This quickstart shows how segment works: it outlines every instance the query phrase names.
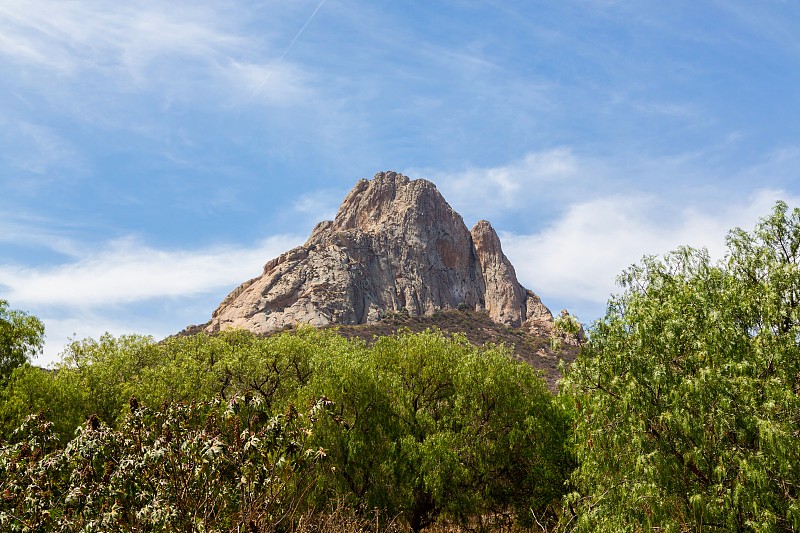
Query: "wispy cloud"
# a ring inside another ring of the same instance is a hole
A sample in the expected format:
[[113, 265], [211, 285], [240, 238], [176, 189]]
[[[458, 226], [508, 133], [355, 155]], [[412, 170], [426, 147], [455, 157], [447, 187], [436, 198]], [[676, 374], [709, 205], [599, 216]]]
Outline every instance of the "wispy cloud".
[[85, 69], [125, 65], [132, 77], [163, 54], [212, 58], [220, 53], [242, 45], [241, 40], [222, 31], [206, 10], [169, 9], [164, 3], [161, 7], [154, 3], [138, 2], [107, 5], [102, 8], [91, 2], [54, 2], [46, 0], [11, 0], [0, 7], [0, 20], [4, 31], [1, 52], [30, 66], [34, 65], [71, 75]]
[[[68, 222], [18, 210], [17, 212], [0, 212], [0, 245], [9, 245], [28, 248], [42, 249], [62, 255], [75, 258], [81, 255], [82, 246], [69, 236], [65, 228], [73, 229]], [[7, 259], [0, 257], [0, 264], [6, 263]]]
[[783, 145], [772, 150], [759, 162], [746, 168], [741, 171], [741, 177], [746, 180], [752, 183], [759, 183], [765, 180], [782, 184], [789, 188], [800, 181], [800, 146], [796, 145]]
[[0, 138], [4, 147], [0, 152], [0, 160], [9, 167], [26, 174], [26, 179], [20, 179], [19, 175], [5, 174], [0, 180], [6, 188], [26, 192], [34, 192], [46, 181], [61, 179], [66, 175], [77, 176], [84, 175], [88, 170], [89, 164], [72, 143], [52, 128], [24, 120], [16, 121], [0, 119]]
[[568, 189], [570, 181], [579, 178], [581, 170], [579, 160], [568, 147], [561, 147], [543, 151], [529, 153], [519, 160], [501, 166], [482, 168], [468, 168], [462, 171], [441, 172], [436, 170], [412, 169], [408, 171], [412, 176], [428, 177], [437, 184], [445, 196], [453, 205], [469, 207], [470, 211], [480, 210], [480, 217], [484, 218], [503, 211], [522, 208], [529, 202], [533, 191], [545, 189]]
[[[797, 56], [800, 52], [800, 42], [797, 35], [795, 24], [798, 12], [797, 5], [791, 2], [780, 2], [764, 4], [738, 0], [714, 1], [715, 6], [722, 13], [728, 13], [738, 21], [742, 28], [748, 32], [751, 38], [747, 39], [737, 39], [737, 43], [743, 46], [751, 47], [764, 41], [776, 43], [783, 49]], [[727, 37], [732, 40], [734, 36], [729, 33]]]
[[[175, 333], [191, 323], [206, 320], [224, 295], [245, 280], [260, 275], [265, 262], [302, 242], [304, 237], [289, 235], [276, 235], [250, 246], [214, 246], [198, 249], [158, 249], [133, 238], [113, 241], [93, 252], [74, 243], [68, 247], [73, 254], [67, 261], [53, 266], [26, 266], [15, 264], [0, 264], [0, 298], [7, 299], [13, 306], [33, 313], [44, 321], [46, 329], [46, 344], [43, 356], [36, 361], [39, 365], [53, 362], [70, 338], [96, 337], [107, 331], [116, 334], [137, 332], [160, 337]], [[54, 245], [43, 235], [40, 244]]]
[[310, 75], [297, 66], [292, 64], [282, 62], [275, 62], [268, 64], [232, 61], [228, 64], [218, 67], [220, 71], [220, 76], [228, 82], [232, 97], [228, 101], [235, 105], [251, 103], [284, 104], [307, 102], [312, 93]]
[[735, 131], [718, 142], [686, 150], [663, 153], [650, 153], [622, 148], [615, 154], [597, 154], [567, 146], [529, 152], [519, 159], [495, 167], [467, 167], [463, 169], [408, 169], [409, 176], [430, 178], [437, 185], [454, 208], [468, 219], [523, 220], [532, 227], [555, 217], [562, 217], [578, 203], [599, 201], [620, 196], [654, 198], [669, 209], [654, 209], [653, 217], [663, 217], [677, 207], [705, 211], [721, 212], [726, 206], [740, 203], [742, 198], [755, 193], [757, 189], [791, 190], [800, 178], [800, 146], [786, 145], [752, 155], [748, 164], [735, 166], [730, 161], [733, 153], [752, 150], [747, 136]]
[[[470, 168], [460, 171], [414, 171], [435, 181], [454, 208], [467, 218], [490, 218], [501, 231], [504, 249], [517, 269], [521, 282], [543, 296], [548, 304], [573, 307], [588, 320], [602, 315], [607, 299], [616, 289], [615, 278], [628, 266], [639, 261], [644, 254], [662, 254], [682, 245], [708, 248], [717, 258], [725, 254], [724, 237], [733, 226], [752, 228], [759, 217], [767, 215], [778, 198], [800, 207], [800, 198], [790, 195], [798, 176], [799, 149], [792, 145], [770, 150], [746, 166], [732, 169], [719, 165], [733, 151], [740, 150], [746, 139], [734, 132], [723, 142], [686, 151], [659, 155], [627, 152], [615, 155], [587, 155], [567, 146], [527, 154], [522, 158], [497, 167]], [[502, 231], [504, 227], [517, 227], [516, 231]], [[522, 219], [528, 228], [520, 228]]]
[[336, 216], [339, 205], [342, 199], [346, 194], [346, 190], [339, 190], [323, 189], [304, 194], [298, 197], [293, 204], [293, 209], [297, 212], [312, 218], [312, 224], [324, 220], [332, 220]]
[[279, 60], [280, 50], [264, 41], [264, 37], [242, 32], [246, 15], [220, 5], [209, 8], [187, 3], [171, 3], [139, 1], [99, 5], [91, 1], [56, 2], [45, 0], [9, 0], [0, 7], [0, 55], [29, 69], [37, 69], [66, 80], [86, 82], [86, 76], [94, 77], [114, 86], [116, 91], [167, 90], [171, 97], [194, 98], [210, 90], [236, 93], [249, 86], [248, 96], [267, 103], [285, 103], [289, 95], [307, 92], [307, 77], [298, 66]]

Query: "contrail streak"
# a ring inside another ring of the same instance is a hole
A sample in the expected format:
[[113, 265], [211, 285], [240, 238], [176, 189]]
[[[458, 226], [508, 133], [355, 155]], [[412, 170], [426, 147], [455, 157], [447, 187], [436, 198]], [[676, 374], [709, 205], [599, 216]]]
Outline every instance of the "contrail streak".
[[287, 54], [291, 50], [295, 43], [320, 9], [322, 7], [326, 0], [321, 0], [313, 12], [294, 37], [286, 49], [281, 56], [278, 61], [282, 61]]
[[[309, 17], [293, 38], [290, 43], [276, 62], [275, 65], [280, 64], [292, 48], [296, 42], [321, 8], [326, 0], [321, 0]], [[259, 84], [251, 92], [251, 97], [261, 90], [271, 77], [273, 70], [270, 70]]]

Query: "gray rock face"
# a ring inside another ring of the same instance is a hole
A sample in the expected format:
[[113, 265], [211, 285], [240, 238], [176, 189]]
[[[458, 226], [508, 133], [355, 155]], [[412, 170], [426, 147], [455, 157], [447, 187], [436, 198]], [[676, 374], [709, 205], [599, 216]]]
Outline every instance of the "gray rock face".
[[536, 296], [518, 283], [514, 269], [503, 253], [498, 236], [488, 222], [480, 221], [470, 233], [459, 215], [447, 203], [433, 184], [425, 180], [412, 180], [394, 172], [383, 172], [368, 180], [359, 181], [343, 202], [334, 221], [319, 222], [306, 243], [268, 262], [261, 276], [245, 282], [227, 297], [213, 314], [207, 332], [237, 327], [263, 333], [302, 323], [316, 325], [373, 323], [389, 313], [405, 311], [412, 315], [427, 315], [441, 309], [466, 308], [487, 312], [494, 321], [511, 326], [525, 326], [539, 333], [548, 333], [552, 326], [552, 315]]

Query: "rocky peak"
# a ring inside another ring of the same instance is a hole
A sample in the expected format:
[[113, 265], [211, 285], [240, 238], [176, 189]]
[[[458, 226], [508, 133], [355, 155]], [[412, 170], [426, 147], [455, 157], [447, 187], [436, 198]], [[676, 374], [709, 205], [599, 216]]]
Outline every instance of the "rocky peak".
[[454, 232], [461, 233], [463, 238], [468, 233], [460, 215], [451, 208], [433, 183], [423, 179], [411, 180], [404, 175], [390, 171], [376, 174], [372, 180], [361, 179], [343, 201], [334, 220], [320, 223], [312, 233], [309, 244], [338, 233], [353, 232], [411, 237], [417, 239], [430, 235], [432, 231], [440, 233]]
[[469, 232], [461, 217], [444, 199], [434, 184], [422, 179], [414, 180], [395, 172], [380, 172], [371, 180], [360, 180], [344, 200], [334, 220], [318, 223], [306, 243], [268, 262], [261, 276], [244, 283], [230, 294], [215, 312], [207, 329], [212, 331], [239, 326], [259, 332], [266, 332], [301, 323], [316, 325], [369, 323], [378, 321], [389, 313], [402, 311], [414, 315], [425, 315], [443, 309], [464, 308], [487, 312], [494, 322], [515, 326], [526, 324], [537, 331], [552, 324], [552, 317], [536, 296], [518, 283], [514, 268], [503, 253], [498, 235], [487, 221], [481, 221]]
[[497, 322], [513, 326], [520, 326], [526, 319], [526, 291], [518, 282], [514, 268], [503, 252], [499, 238], [494, 229], [488, 221], [480, 220], [471, 231], [471, 235], [482, 273], [485, 287], [485, 307], [491, 318]]
[[365, 232], [384, 231], [388, 225], [411, 222], [407, 218], [424, 217], [427, 209], [429, 215], [440, 208], [444, 208], [451, 217], [459, 217], [449, 206], [433, 184], [426, 180], [411, 180], [405, 176], [392, 171], [377, 173], [372, 180], [361, 179], [344, 200], [333, 223], [333, 227], [338, 230], [358, 229]]

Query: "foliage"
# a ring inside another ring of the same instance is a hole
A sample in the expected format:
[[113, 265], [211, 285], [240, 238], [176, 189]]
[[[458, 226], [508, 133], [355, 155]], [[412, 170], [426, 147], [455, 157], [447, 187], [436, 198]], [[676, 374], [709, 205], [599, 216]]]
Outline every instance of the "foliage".
[[[29, 413], [43, 412], [54, 424], [47, 424], [48, 438], [70, 443], [66, 450], [82, 448], [87, 438], [98, 439], [115, 466], [123, 461], [139, 473], [123, 483], [150, 476], [175, 476], [184, 470], [166, 472], [139, 455], [167, 449], [162, 433], [170, 420], [189, 417], [172, 430], [175, 457], [170, 464], [199, 464], [198, 452], [211, 436], [230, 431], [221, 427], [212, 434], [199, 432], [204, 420], [229, 425], [206, 414], [184, 414], [194, 402], [246, 397], [259, 405], [261, 419], [328, 396], [332, 417], [320, 417], [303, 445], [309, 450], [326, 450], [325, 467], [315, 469], [313, 487], [295, 502], [324, 513], [335, 500], [364, 517], [379, 513], [384, 527], [398, 515], [416, 531], [440, 518], [485, 526], [487, 520], [552, 520], [570, 464], [563, 447], [568, 425], [564, 414], [533, 367], [512, 360], [505, 348], [474, 348], [462, 336], [449, 337], [434, 331], [380, 338], [371, 347], [359, 340], [348, 340], [329, 330], [302, 329], [265, 338], [244, 331], [171, 338], [159, 343], [145, 336], [109, 336], [72, 343], [55, 372], [23, 365], [13, 374], [4, 408], [6, 434]], [[64, 485], [86, 464], [59, 456], [59, 468], [45, 473], [62, 498], [75, 487]], [[188, 517], [176, 514], [176, 498], [190, 498], [195, 506], [206, 499], [185, 493], [159, 493], [145, 486], [145, 491], [183, 527]], [[183, 479], [233, 492], [239, 477]], [[111, 489], [119, 500], [118, 485], [110, 486], [93, 485], [91, 502], [108, 501]], [[144, 405], [164, 405], [163, 411], [130, 413], [127, 400], [134, 395]], [[107, 520], [96, 505], [80, 512], [88, 520]], [[118, 508], [141, 509], [147, 500], [127, 500]], [[92, 433], [80, 423], [90, 417], [103, 423]], [[206, 496], [217, 505], [234, 506], [224, 495]], [[131, 448], [131, 435], [147, 434], [139, 448]], [[40, 505], [59, 505], [56, 497]], [[111, 469], [113, 482], [123, 474]], [[226, 450], [233, 449], [229, 435]]]
[[789, 212], [786, 205], [778, 202], [771, 216], [761, 220], [753, 234], [737, 229], [728, 234], [729, 254], [724, 262], [713, 264], [706, 252], [683, 247], [661, 259], [649, 257], [620, 277], [625, 292], [610, 301], [607, 316], [594, 327], [588, 346], [565, 381], [574, 414], [574, 447], [579, 465], [571, 478], [577, 490], [566, 498], [565, 528], [581, 531], [792, 531], [800, 529], [800, 288], [800, 209]]
[[3, 393], [3, 400], [0, 404], [0, 436], [10, 438], [14, 430], [31, 414], [40, 413], [53, 422], [51, 429], [58, 438], [64, 440], [72, 436], [76, 428], [92, 414], [91, 391], [87, 390], [74, 376], [65, 372], [54, 372], [26, 364], [14, 370]]
[[560, 315], [554, 319], [550, 342], [552, 350], [559, 351], [562, 347], [565, 341], [571, 344], [581, 345], [585, 340], [585, 337], [582, 325], [575, 316], [569, 314], [566, 310], [562, 310]]
[[175, 403], [154, 411], [141, 406], [132, 398], [130, 412], [116, 430], [91, 417], [65, 446], [61, 448], [49, 422], [41, 417], [30, 417], [16, 434], [16, 442], [0, 448], [0, 527], [4, 531], [225, 531], [287, 529], [293, 524], [298, 505], [314, 479], [314, 465], [324, 458], [324, 451], [307, 445], [319, 417], [329, 405], [325, 399], [316, 401], [305, 415], [290, 406], [284, 415], [271, 416], [260, 400], [235, 397], [228, 402]]
[[324, 394], [332, 399], [340, 426], [320, 429], [315, 438], [328, 451], [332, 466], [324, 494], [347, 494], [354, 506], [384, 509], [388, 515], [403, 514], [414, 531], [433, 523], [441, 515], [463, 523], [495, 518], [506, 513], [523, 520], [532, 518], [531, 512], [552, 517], [551, 505], [558, 501], [569, 466], [563, 444], [567, 429], [566, 420], [535, 370], [525, 364], [513, 362], [501, 348], [477, 349], [460, 336], [449, 338], [438, 332], [429, 331], [419, 334], [379, 338], [372, 349], [351, 349], [314, 358], [314, 373], [308, 389], [311, 394]]
[[265, 338], [242, 331], [228, 331], [212, 336], [203, 334], [189, 337], [173, 337], [157, 343], [150, 337], [135, 335], [113, 336], [107, 333], [98, 339], [87, 339], [71, 343], [62, 354], [62, 360], [52, 372], [25, 365], [17, 369], [12, 375], [5, 393], [7, 400], [0, 405], [0, 435], [7, 438], [28, 414], [40, 412], [59, 413], [51, 418], [55, 423], [54, 430], [61, 439], [69, 439], [75, 429], [93, 413], [107, 424], [115, 425], [126, 415], [128, 398], [135, 396], [148, 405], [206, 400], [218, 397], [226, 399], [238, 394], [250, 393], [259, 397], [269, 409], [277, 401], [279, 409], [308, 378], [309, 372], [307, 360], [320, 341], [324, 344], [330, 335], [303, 330], [294, 335], [281, 335]]
[[43, 346], [44, 326], [39, 319], [22, 311], [10, 309], [6, 300], [0, 299], [0, 385], [2, 385], [14, 369], [30, 360], [32, 356], [41, 351]]

